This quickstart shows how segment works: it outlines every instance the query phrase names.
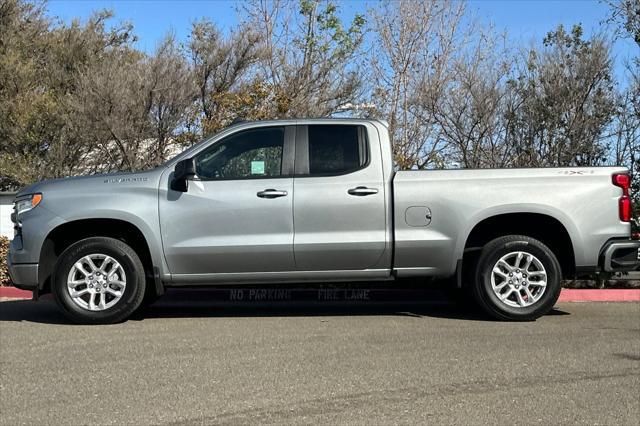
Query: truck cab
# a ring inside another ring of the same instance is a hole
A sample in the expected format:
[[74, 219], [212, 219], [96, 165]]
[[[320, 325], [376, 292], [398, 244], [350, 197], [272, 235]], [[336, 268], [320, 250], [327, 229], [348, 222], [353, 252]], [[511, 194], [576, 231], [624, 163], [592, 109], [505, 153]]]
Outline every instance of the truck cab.
[[240, 126], [216, 143], [191, 152], [177, 160], [180, 170], [188, 169], [190, 174], [177, 177], [184, 182], [183, 186], [170, 185], [176, 178], [173, 168], [168, 167], [162, 175], [159, 193], [159, 216], [165, 257], [172, 282], [253, 282], [292, 280], [328, 280], [389, 278], [391, 271], [392, 241], [391, 183], [393, 175], [390, 146], [385, 129], [380, 122], [328, 121], [299, 123], [288, 121]]

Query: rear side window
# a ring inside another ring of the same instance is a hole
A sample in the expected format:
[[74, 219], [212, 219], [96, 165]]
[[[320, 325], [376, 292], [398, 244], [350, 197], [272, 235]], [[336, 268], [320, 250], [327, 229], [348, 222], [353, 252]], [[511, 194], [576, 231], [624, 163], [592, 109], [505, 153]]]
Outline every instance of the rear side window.
[[308, 125], [309, 154], [309, 174], [313, 175], [324, 174], [339, 174], [348, 173], [364, 167], [368, 160], [368, 154], [365, 128], [361, 126], [341, 125]]

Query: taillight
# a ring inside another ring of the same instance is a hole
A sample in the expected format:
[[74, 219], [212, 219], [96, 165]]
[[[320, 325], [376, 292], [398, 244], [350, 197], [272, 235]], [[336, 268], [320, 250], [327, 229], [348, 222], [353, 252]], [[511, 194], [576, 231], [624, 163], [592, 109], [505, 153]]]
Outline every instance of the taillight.
[[621, 221], [626, 222], [631, 222], [631, 214], [632, 210], [631, 201], [629, 190], [631, 185], [631, 177], [627, 174], [614, 174], [612, 177], [612, 181], [615, 186], [622, 188], [623, 192], [622, 196], [619, 200], [619, 217]]

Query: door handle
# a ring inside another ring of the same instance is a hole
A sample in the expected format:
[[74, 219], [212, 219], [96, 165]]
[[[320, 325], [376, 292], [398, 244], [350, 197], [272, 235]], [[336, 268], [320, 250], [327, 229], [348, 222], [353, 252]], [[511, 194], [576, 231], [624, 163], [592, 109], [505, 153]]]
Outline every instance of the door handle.
[[363, 186], [359, 186], [355, 188], [353, 188], [348, 190], [348, 194], [356, 196], [363, 196], [376, 194], [378, 193], [378, 189], [374, 188], [368, 188]]
[[274, 189], [266, 189], [257, 193], [257, 196], [261, 198], [270, 198], [268, 199], [282, 197], [289, 195], [287, 191], [278, 190]]

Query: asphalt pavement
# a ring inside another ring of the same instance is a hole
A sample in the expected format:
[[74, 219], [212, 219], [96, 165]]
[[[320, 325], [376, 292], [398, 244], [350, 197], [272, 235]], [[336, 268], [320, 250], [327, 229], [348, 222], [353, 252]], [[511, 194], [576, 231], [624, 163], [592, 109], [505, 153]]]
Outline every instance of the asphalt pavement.
[[68, 324], [51, 300], [0, 302], [0, 425], [37, 424], [368, 424], [638, 424], [640, 420], [640, 303], [560, 303], [552, 313], [532, 323], [494, 322], [453, 304], [370, 306], [360, 304], [268, 307], [156, 305], [126, 323], [108, 326], [80, 326]]

